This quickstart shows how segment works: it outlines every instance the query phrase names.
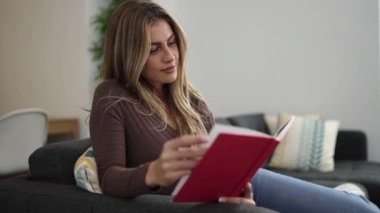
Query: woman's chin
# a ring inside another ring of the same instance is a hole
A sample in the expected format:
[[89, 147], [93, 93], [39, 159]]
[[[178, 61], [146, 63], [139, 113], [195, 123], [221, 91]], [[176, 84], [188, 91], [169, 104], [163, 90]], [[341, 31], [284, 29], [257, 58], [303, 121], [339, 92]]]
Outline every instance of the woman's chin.
[[169, 84], [174, 83], [176, 81], [177, 77], [177, 73], [175, 72], [176, 73], [171, 73], [171, 75], [166, 77], [169, 77], [166, 79], [166, 83]]

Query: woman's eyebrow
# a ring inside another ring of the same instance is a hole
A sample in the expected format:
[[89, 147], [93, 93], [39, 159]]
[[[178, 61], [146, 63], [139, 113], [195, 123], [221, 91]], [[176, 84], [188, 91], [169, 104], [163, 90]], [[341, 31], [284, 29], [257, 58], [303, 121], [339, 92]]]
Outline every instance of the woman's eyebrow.
[[[174, 32], [173, 35], [172, 33], [170, 37], [169, 35], [169, 39], [168, 37], [167, 41], [171, 40], [175, 37]], [[162, 43], [160, 42], [151, 42], [152, 47], [154, 45], [159, 45]]]
[[174, 37], [175, 39], [175, 36], [173, 32], [170, 37], [167, 39], [168, 41], [173, 39]]

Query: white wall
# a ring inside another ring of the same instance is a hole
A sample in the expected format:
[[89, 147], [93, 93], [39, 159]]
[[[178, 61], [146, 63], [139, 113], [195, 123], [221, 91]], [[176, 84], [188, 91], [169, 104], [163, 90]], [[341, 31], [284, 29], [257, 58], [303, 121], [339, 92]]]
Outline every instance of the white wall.
[[86, 107], [88, 100], [87, 92], [88, 78], [86, 69], [85, 22], [85, 6], [83, 1], [71, 0], [60, 1], [42, 0], [27, 1], [21, 0], [2, 0], [0, 6], [0, 115], [15, 109], [29, 107], [39, 107], [47, 110], [51, 118], [58, 117], [62, 118], [71, 117], [78, 117], [81, 121], [81, 134], [85, 135], [84, 120], [87, 114], [81, 107]]
[[292, 112], [298, 114], [314, 112], [320, 113], [326, 118], [339, 120], [343, 129], [360, 129], [366, 131], [369, 142], [369, 158], [380, 162], [380, 156], [376, 153], [380, 152], [380, 108], [378, 36], [378, 2], [374, 0], [276, 0], [242, 0], [238, 1], [220, 0], [170, 1], [177, 4], [173, 12], [187, 33], [190, 47], [189, 54], [189, 69], [192, 82], [203, 92], [216, 116], [224, 116], [244, 113], [261, 112], [273, 114], [280, 112]]
[[[87, 99], [87, 109], [91, 109], [91, 106], [93, 97], [93, 93], [97, 85], [99, 84], [100, 80], [96, 81], [95, 77], [97, 73], [97, 65], [93, 62], [92, 57], [92, 53], [89, 51], [92, 46], [93, 42], [97, 42], [99, 35], [95, 32], [94, 27], [92, 24], [95, 16], [99, 14], [101, 8], [105, 8], [111, 0], [85, 0], [85, 9], [84, 13], [85, 19], [85, 43], [86, 49], [85, 47], [86, 62], [85, 60], [86, 68], [87, 79], [86, 85], [87, 91], [86, 95]], [[81, 137], [89, 137], [88, 115], [87, 113], [86, 122], [82, 126], [85, 130]]]
[[[375, 155], [380, 151], [380, 82], [378, 44], [378, 4], [376, 0], [242, 0], [238, 1], [222, 0], [195, 0], [189, 1], [157, 0], [177, 17], [187, 33], [189, 40], [189, 74], [193, 84], [203, 92], [216, 116], [224, 116], [243, 113], [255, 112], [276, 113], [285, 111], [300, 114], [311, 112], [319, 112], [327, 118], [333, 118], [341, 121], [341, 128], [363, 129], [368, 134], [370, 159], [380, 161], [380, 156]], [[94, 68], [88, 49], [95, 37], [89, 25], [91, 18], [108, 0], [65, 1], [39, 0], [29, 1], [9, 0], [0, 2], [0, 114], [17, 108], [33, 106], [47, 109], [52, 117], [67, 117], [76, 116], [81, 119], [81, 137], [89, 136], [84, 120], [87, 115], [81, 108], [90, 106], [93, 89], [92, 72]]]

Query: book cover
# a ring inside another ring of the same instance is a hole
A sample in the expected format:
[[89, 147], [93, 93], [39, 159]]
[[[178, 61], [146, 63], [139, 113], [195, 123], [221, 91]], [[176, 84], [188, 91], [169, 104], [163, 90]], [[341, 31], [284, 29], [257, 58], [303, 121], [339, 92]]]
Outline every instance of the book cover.
[[245, 186], [251, 179], [257, 171], [271, 155], [278, 144], [288, 131], [294, 119], [292, 117], [287, 123], [282, 126], [274, 136], [268, 135], [254, 130], [238, 127], [216, 124], [209, 134], [208, 149], [196, 167], [194, 167], [189, 175], [181, 178], [173, 192], [173, 202], [212, 202], [217, 201], [219, 197], [226, 196], [239, 196]]

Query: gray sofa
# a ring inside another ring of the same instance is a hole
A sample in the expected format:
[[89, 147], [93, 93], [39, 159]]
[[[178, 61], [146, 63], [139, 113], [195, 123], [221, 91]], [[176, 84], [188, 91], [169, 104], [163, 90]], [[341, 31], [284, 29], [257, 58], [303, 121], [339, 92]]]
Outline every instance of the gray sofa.
[[275, 211], [259, 207], [251, 207], [244, 205], [235, 205], [211, 203], [203, 204], [175, 204], [171, 202], [170, 196], [158, 195], [144, 195], [131, 199], [125, 199], [87, 192], [75, 186], [75, 182], [73, 174], [73, 169], [77, 159], [90, 145], [89, 139], [85, 139], [78, 141], [73, 141], [50, 144], [36, 150], [29, 158], [30, 174], [26, 176], [8, 178], [0, 180], [0, 212], [5, 213], [49, 213], [53, 212], [58, 213], [119, 213], [163, 212], [184, 212], [188, 213], [192, 212], [197, 213], [213, 212], [222, 213], [270, 213]]
[[[335, 169], [331, 172], [307, 171], [300, 171], [282, 170], [271, 168], [264, 164], [264, 168], [283, 174], [312, 182], [330, 187], [334, 187], [345, 182], [352, 182], [357, 184], [365, 190], [370, 200], [378, 206], [380, 206], [380, 163], [376, 162], [369, 162], [367, 158], [367, 140], [364, 132], [356, 130], [339, 130], [337, 138], [337, 141], [334, 158], [335, 162]], [[217, 118], [215, 122], [235, 126], [240, 126], [260, 131], [269, 134], [268, 128], [262, 113], [258, 113], [256, 114], [246, 114], [226, 117], [224, 118]]]
[[[211, 203], [207, 204], [172, 204], [169, 196], [155, 195], [145, 195], [130, 199], [125, 199], [91, 193], [76, 187], [73, 175], [73, 168], [77, 159], [90, 144], [89, 139], [77, 141], [64, 142], [47, 145], [35, 151], [29, 158], [30, 174], [26, 176], [0, 179], [0, 211], [5, 213], [16, 212], [26, 213], [41, 212], [71, 212], [100, 212], [185, 212], [217, 212], [248, 213], [275, 212], [264, 208]], [[313, 171], [304, 172], [298, 171], [274, 170], [277, 172], [303, 179], [327, 186], [334, 186], [344, 182], [355, 182], [361, 184], [368, 192], [369, 199], [379, 206], [380, 202], [380, 163], [371, 162], [367, 161], [367, 150], [365, 133], [359, 131], [339, 130], [335, 154], [336, 165], [335, 171], [325, 173]], [[262, 114], [249, 114], [216, 119], [218, 123], [247, 127], [268, 133], [268, 129]]]

